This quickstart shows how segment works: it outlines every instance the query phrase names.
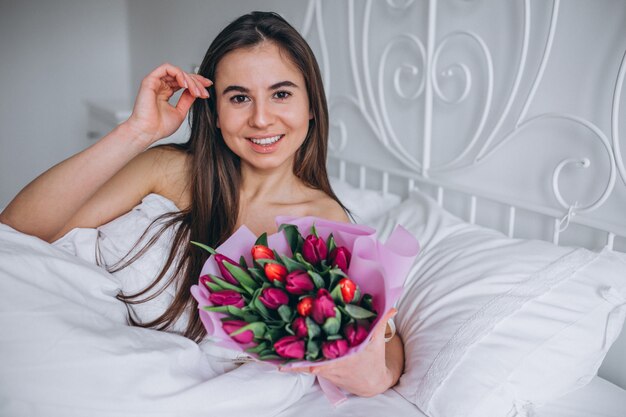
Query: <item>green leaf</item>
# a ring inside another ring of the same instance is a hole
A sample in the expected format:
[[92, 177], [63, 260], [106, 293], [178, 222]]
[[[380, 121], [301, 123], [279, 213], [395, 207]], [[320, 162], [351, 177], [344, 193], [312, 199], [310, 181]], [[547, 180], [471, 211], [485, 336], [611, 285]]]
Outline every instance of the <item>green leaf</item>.
[[309, 339], [306, 346], [306, 359], [310, 361], [318, 358], [320, 351], [320, 342], [316, 340], [312, 339]]
[[331, 269], [328, 271], [330, 279], [329, 287], [333, 287], [340, 279], [347, 277], [347, 275], [339, 268], [336, 267]]
[[270, 313], [263, 303], [259, 300], [258, 296], [253, 298], [252, 305], [261, 315], [261, 316], [267, 320], [271, 320], [272, 319]]
[[273, 344], [274, 343], [284, 336], [284, 330], [281, 326], [280, 328], [271, 328], [267, 330], [264, 336], [265, 339], [269, 341]]
[[221, 291], [223, 288], [218, 285], [214, 283], [206, 281], [205, 285], [212, 291], [210, 292], [214, 292]]
[[246, 315], [246, 312], [242, 309], [230, 305], [225, 307], [227, 307], [227, 312], [233, 316], [238, 317], [243, 319]]
[[208, 246], [198, 242], [192, 241], [190, 241], [190, 243], [199, 247], [207, 251], [213, 255], [216, 255], [217, 253], [214, 249]]
[[315, 226], [314, 222], [311, 227], [311, 234], [315, 236], [315, 237], [319, 237], [317, 231], [315, 227]]
[[267, 233], [264, 232], [257, 238], [254, 245], [262, 245], [267, 247], [268, 246], [267, 237]]
[[297, 261], [305, 266], [307, 270], [314, 270], [314, 266], [306, 261], [301, 253], [297, 253], [296, 252], [295, 257]]
[[260, 283], [269, 283], [269, 282], [262, 270], [258, 268], [248, 268], [248, 272], [249, 272], [253, 279]]
[[255, 261], [257, 262], [256, 263], [262, 267], [263, 267], [267, 264], [282, 264], [280, 261], [272, 259], [259, 259]]
[[336, 303], [340, 303], [345, 304], [342, 293], [341, 292], [341, 288], [339, 285], [335, 285], [335, 286], [331, 292], [330, 291], [331, 296], [335, 302]]
[[309, 339], [313, 339], [321, 334], [321, 331], [320, 326], [309, 317], [305, 317], [305, 323], [307, 327]]
[[266, 350], [268, 347], [269, 346], [265, 343], [267, 342], [261, 342], [256, 346], [245, 349], [246, 352], [253, 353], [257, 354], [264, 350]]
[[267, 326], [262, 322], [253, 322], [241, 327], [237, 330], [230, 334], [230, 336], [235, 336], [240, 334], [250, 329], [254, 334], [255, 338], [263, 338], [267, 330]]
[[376, 314], [364, 308], [351, 304], [345, 305], [345, 310], [349, 316], [355, 319], [364, 319], [376, 316]]
[[278, 309], [278, 313], [282, 320], [287, 323], [291, 323], [292, 319], [292, 309], [287, 305], [281, 305]]
[[335, 335], [330, 335], [326, 338], [328, 341], [339, 340], [343, 339], [343, 336], [340, 334], [333, 334]]
[[306, 266], [305, 265], [300, 263], [295, 260], [284, 255], [281, 255], [280, 260], [281, 258], [282, 262], [288, 270], [289, 274], [290, 273], [297, 270], [306, 270]]
[[299, 232], [297, 227], [295, 225], [287, 224], [281, 224], [278, 229], [278, 231], [283, 231], [288, 243], [291, 250], [293, 255], [298, 251], [302, 237]]
[[242, 288], [229, 283], [229, 282], [225, 281], [219, 277], [215, 276], [216, 275], [209, 274], [210, 278], [214, 281], [214, 283], [220, 287], [222, 288], [218, 291], [220, 291], [224, 289], [230, 289], [242, 294], [246, 291]]
[[220, 313], [228, 313], [228, 306], [205, 306], [201, 308], [206, 311]]
[[239, 262], [241, 267], [244, 269], [248, 269], [248, 266], [246, 261], [243, 255], [240, 258]]
[[319, 289], [324, 287], [325, 286], [325, 282], [324, 280], [317, 272], [309, 270], [308, 274], [311, 278], [315, 286], [315, 287]]
[[226, 268], [233, 276], [242, 286], [247, 287], [251, 289], [255, 289], [258, 288], [258, 283], [246, 272], [238, 265], [234, 265], [228, 262], [223, 262], [223, 264]]
[[322, 326], [322, 327], [327, 335], [334, 335], [338, 333], [340, 329], [340, 318], [334, 317], [328, 317]]
[[361, 303], [363, 307], [369, 310], [373, 310], [372, 300], [372, 296], [371, 295], [366, 293], [366, 294], [363, 295]]
[[279, 355], [275, 354], [267, 354], [265, 355], [260, 355], [259, 358], [261, 360], [270, 360], [281, 359], [281, 357]]
[[330, 254], [332, 250], [336, 248], [337, 246], [332, 233], [331, 233], [328, 238], [326, 243], [328, 252], [328, 254]]

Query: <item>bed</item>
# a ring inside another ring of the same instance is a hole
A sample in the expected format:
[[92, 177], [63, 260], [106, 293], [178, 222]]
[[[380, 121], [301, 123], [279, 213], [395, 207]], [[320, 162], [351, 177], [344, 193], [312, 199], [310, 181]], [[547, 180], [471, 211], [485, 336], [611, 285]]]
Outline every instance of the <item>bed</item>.
[[[120, 289], [131, 292], [160, 267], [167, 244], [166, 234], [149, 255], [130, 267], [112, 275], [96, 265], [96, 257], [110, 264], [130, 246], [153, 218], [176, 207], [162, 196], [150, 195], [127, 215], [97, 229], [76, 229], [52, 245], [0, 224], [0, 416], [206, 416], [362, 416], [625, 417], [626, 411], [626, 262], [626, 222], [622, 213], [626, 198], [626, 173], [620, 148], [620, 129], [626, 120], [622, 109], [626, 43], [623, 26], [626, 3], [591, 0], [486, 2], [392, 0], [329, 2], [311, 0], [296, 19], [320, 60], [331, 108], [331, 146], [328, 164], [334, 190], [358, 221], [375, 227], [382, 240], [400, 223], [419, 240], [422, 250], [408, 276], [396, 321], [407, 354], [405, 373], [395, 388], [373, 398], [350, 397], [341, 405], [333, 407], [311, 376], [278, 372], [271, 366], [255, 363], [240, 364], [236, 354], [208, 343], [197, 344], [175, 334], [127, 326], [125, 306], [114, 297]], [[143, 307], [145, 314], [156, 314], [173, 296], [167, 291]], [[572, 64], [584, 65], [581, 78], [566, 72]]]

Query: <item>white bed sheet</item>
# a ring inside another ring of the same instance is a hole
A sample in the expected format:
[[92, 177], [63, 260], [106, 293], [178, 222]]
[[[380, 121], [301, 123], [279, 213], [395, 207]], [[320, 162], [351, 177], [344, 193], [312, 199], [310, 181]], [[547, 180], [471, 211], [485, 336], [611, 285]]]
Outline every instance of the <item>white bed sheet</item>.
[[[348, 401], [337, 407], [330, 405], [321, 394], [319, 386], [315, 385], [302, 399], [281, 413], [276, 417], [358, 417], [390, 416], [399, 417], [427, 417], [419, 409], [392, 390], [372, 398], [362, 398], [350, 396]], [[626, 391], [597, 376], [586, 386], [539, 408], [533, 417], [626, 417]], [[488, 417], [507, 417], [505, 416], [484, 416]]]

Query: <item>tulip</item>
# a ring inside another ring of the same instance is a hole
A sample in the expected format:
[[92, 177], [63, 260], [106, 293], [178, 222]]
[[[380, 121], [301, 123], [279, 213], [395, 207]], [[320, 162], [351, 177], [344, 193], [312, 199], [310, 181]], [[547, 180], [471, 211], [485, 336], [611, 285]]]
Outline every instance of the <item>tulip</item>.
[[368, 331], [364, 327], [355, 323], [347, 325], [344, 329], [344, 334], [350, 347], [353, 347], [358, 345], [364, 341], [368, 335]]
[[243, 308], [245, 304], [242, 296], [237, 291], [231, 290], [223, 290], [221, 291], [216, 291], [210, 294], [209, 299], [213, 304], [218, 306], [231, 305], [237, 308]]
[[317, 264], [326, 259], [327, 253], [327, 248], [326, 244], [322, 238], [317, 237], [314, 235], [308, 235], [303, 243], [302, 252], [303, 257], [306, 261], [312, 264]]
[[348, 278], [344, 278], [339, 281], [339, 285], [341, 290], [342, 297], [345, 303], [350, 303], [354, 299], [355, 293], [357, 288], [354, 282]]
[[297, 310], [300, 315], [304, 317], [305, 317], [311, 314], [313, 305], [313, 301], [314, 301], [312, 297], [304, 297], [297, 305]]
[[351, 258], [351, 254], [349, 250], [345, 247], [335, 247], [331, 252], [329, 256], [329, 260], [331, 265], [339, 267], [343, 272], [347, 274]]
[[277, 288], [265, 288], [259, 297], [259, 299], [267, 308], [274, 309], [278, 309], [281, 305], [288, 304], [289, 298], [287, 294], [283, 291]]
[[296, 336], [285, 336], [274, 343], [274, 348], [277, 354], [285, 358], [302, 359], [304, 358], [305, 350], [305, 345], [304, 341]]
[[319, 324], [323, 324], [326, 318], [336, 316], [335, 308], [335, 304], [330, 294], [327, 290], [322, 288], [318, 290], [316, 297], [313, 302], [311, 313], [314, 321]]
[[322, 343], [322, 352], [324, 357], [328, 359], [333, 359], [338, 358], [345, 355], [348, 349], [348, 342], [344, 339], [338, 339], [340, 340], [327, 341]]
[[308, 335], [308, 329], [306, 325], [306, 321], [304, 317], [297, 317], [292, 323], [292, 329], [295, 333], [297, 337], [302, 338], [303, 338]]
[[271, 263], [267, 263], [264, 267], [265, 274], [267, 278], [271, 281], [276, 281], [284, 282], [285, 278], [288, 274], [288, 270], [283, 265], [279, 264]]
[[206, 284], [208, 283], [212, 283], [213, 281], [211, 280], [209, 275], [204, 275], [199, 278], [199, 282], [200, 286], [207, 288], [209, 288], [210, 287]]
[[271, 249], [264, 245], [254, 245], [252, 248], [251, 253], [254, 260], [265, 259], [275, 259], [274, 253]]
[[238, 263], [227, 257], [221, 254], [215, 254], [214, 257], [220, 271], [221, 276], [223, 280], [234, 285], [239, 286], [239, 283], [228, 270], [223, 263], [227, 262], [235, 266], [240, 267]]
[[285, 287], [288, 292], [292, 294], [299, 295], [307, 293], [314, 289], [314, 284], [307, 272], [300, 270], [295, 270], [287, 275], [285, 279], [286, 285]]
[[[231, 320], [222, 323], [223, 330], [230, 335], [230, 334], [238, 330], [242, 327], [250, 324], [241, 320]], [[254, 334], [251, 330], [247, 330], [235, 336], [230, 336], [237, 342], [243, 344], [249, 343], [253, 341], [254, 337]]]

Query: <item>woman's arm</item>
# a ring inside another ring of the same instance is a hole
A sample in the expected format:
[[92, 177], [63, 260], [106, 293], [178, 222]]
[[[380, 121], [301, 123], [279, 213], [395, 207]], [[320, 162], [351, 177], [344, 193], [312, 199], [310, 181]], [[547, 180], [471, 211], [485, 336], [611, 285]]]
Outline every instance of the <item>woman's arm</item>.
[[[0, 215], [0, 221], [21, 231], [52, 242], [73, 227], [95, 227], [118, 216], [131, 208], [155, 187], [155, 178], [152, 171], [154, 155], [136, 158], [154, 142], [173, 133], [181, 124], [196, 97], [209, 97], [205, 88], [211, 85], [210, 81], [200, 76], [189, 74], [169, 64], [162, 64], [143, 80], [130, 118], [92, 146], [51, 168], [24, 188]], [[179, 88], [187, 88], [174, 108], [168, 101]]]

